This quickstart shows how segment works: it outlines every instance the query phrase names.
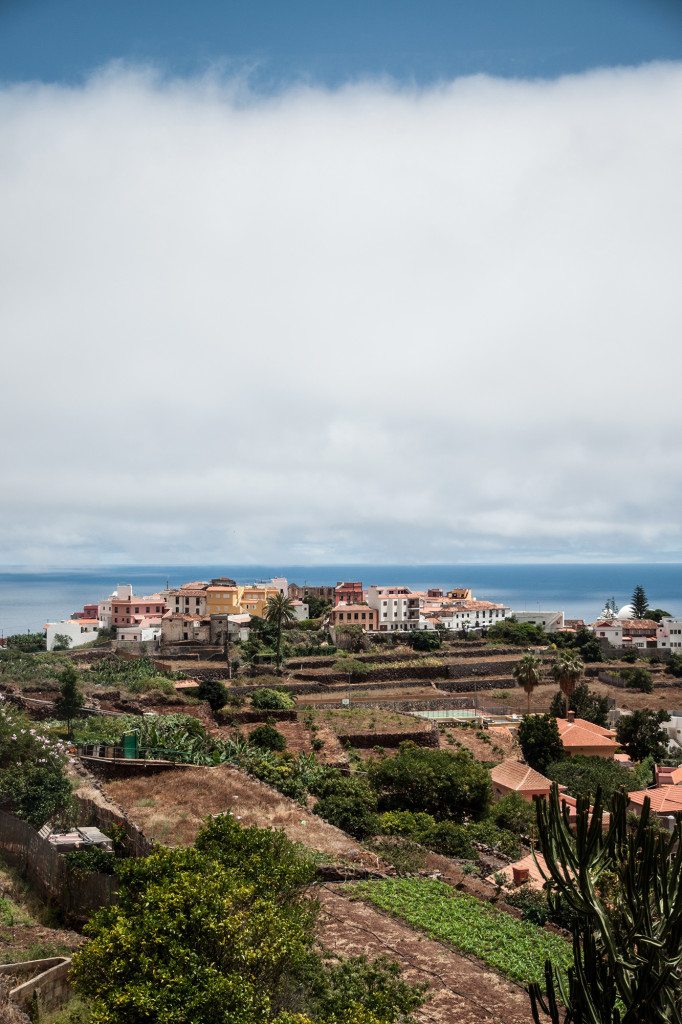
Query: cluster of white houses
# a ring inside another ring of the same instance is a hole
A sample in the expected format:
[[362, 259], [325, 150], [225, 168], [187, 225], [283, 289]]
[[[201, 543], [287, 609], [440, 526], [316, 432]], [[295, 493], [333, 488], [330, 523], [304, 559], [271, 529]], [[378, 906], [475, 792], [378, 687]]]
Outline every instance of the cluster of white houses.
[[[437, 587], [417, 592], [404, 585], [364, 587], [362, 581], [341, 582], [334, 586], [304, 586], [279, 578], [242, 586], [226, 576], [208, 581], [193, 581], [146, 596], [136, 596], [131, 585], [119, 585], [112, 594], [95, 604], [87, 604], [69, 619], [46, 624], [48, 650], [61, 643], [75, 648], [92, 641], [101, 629], [114, 630], [117, 642], [192, 644], [222, 643], [227, 629], [235, 639], [245, 639], [252, 615], [263, 616], [269, 598], [281, 592], [291, 599], [297, 619], [308, 618], [310, 598], [322, 599], [330, 605], [325, 620], [334, 638], [338, 628], [352, 626], [370, 633], [396, 633], [417, 630], [442, 630], [460, 633], [486, 629], [506, 618], [539, 625], [548, 633], [573, 630], [586, 624], [581, 620], [566, 620], [562, 611], [514, 611], [505, 604], [475, 598], [470, 588], [458, 587], [445, 591]], [[617, 648], [657, 648], [682, 652], [682, 618], [664, 618], [661, 623], [635, 617], [629, 605], [616, 612], [609, 604], [591, 627], [598, 638]]]

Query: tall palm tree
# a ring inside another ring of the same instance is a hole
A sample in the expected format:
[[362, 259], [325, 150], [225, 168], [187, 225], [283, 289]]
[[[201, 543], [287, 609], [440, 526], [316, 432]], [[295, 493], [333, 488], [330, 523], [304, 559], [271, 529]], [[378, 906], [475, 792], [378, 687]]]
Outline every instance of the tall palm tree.
[[277, 670], [281, 670], [282, 660], [281, 650], [282, 642], [282, 630], [284, 626], [292, 623], [296, 617], [293, 602], [281, 592], [268, 599], [265, 610], [265, 620], [270, 624], [276, 627], [277, 632], [276, 655]]
[[579, 655], [575, 651], [566, 650], [560, 652], [552, 666], [551, 671], [553, 677], [559, 685], [561, 691], [566, 699], [567, 708], [572, 695], [583, 674], [584, 665]]
[[526, 653], [513, 667], [512, 674], [519, 685], [523, 688], [527, 695], [527, 700], [528, 714], [530, 714], [530, 701], [532, 692], [542, 679], [542, 662], [539, 657], [531, 653]]

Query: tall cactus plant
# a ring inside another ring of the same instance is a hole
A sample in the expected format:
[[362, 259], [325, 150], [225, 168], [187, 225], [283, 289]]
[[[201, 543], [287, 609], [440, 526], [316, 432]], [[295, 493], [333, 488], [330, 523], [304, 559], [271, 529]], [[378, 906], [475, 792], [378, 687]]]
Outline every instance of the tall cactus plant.
[[651, 820], [648, 799], [636, 826], [627, 822], [627, 796], [621, 792], [613, 798], [609, 829], [602, 830], [602, 797], [598, 792], [592, 812], [586, 799], [578, 800], [576, 831], [569, 824], [568, 807], [562, 807], [556, 784], [548, 801], [537, 800], [539, 843], [547, 868], [545, 875], [551, 903], [571, 915], [575, 964], [569, 972], [568, 984], [546, 963], [546, 996], [536, 984], [529, 989], [535, 1024], [641, 1024], [682, 1024], [682, 815], [670, 834]]

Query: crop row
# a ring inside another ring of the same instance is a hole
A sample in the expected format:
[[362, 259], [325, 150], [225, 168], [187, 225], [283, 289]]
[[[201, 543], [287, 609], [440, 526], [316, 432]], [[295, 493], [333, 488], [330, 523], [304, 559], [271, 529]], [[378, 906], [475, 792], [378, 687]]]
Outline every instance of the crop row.
[[544, 986], [544, 962], [549, 959], [558, 969], [566, 970], [572, 962], [572, 947], [562, 938], [528, 922], [521, 921], [471, 896], [456, 891], [438, 880], [399, 878], [359, 883], [352, 890], [364, 899], [418, 927], [437, 940], [448, 942], [463, 952], [477, 957], [511, 979], [521, 983], [538, 982]]

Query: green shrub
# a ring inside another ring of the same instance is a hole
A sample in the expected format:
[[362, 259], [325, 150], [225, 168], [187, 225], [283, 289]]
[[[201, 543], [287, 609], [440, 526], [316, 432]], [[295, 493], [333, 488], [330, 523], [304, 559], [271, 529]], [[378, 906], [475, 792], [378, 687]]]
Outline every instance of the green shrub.
[[197, 695], [199, 699], [207, 702], [214, 712], [224, 707], [228, 699], [228, 691], [225, 685], [218, 680], [210, 679], [201, 680]]
[[116, 860], [115, 854], [96, 847], [73, 851], [65, 854], [65, 859], [71, 868], [83, 873], [98, 873], [110, 875], [115, 874]]
[[565, 753], [555, 717], [551, 715], [525, 715], [521, 722], [518, 731], [518, 740], [526, 763], [532, 768], [545, 775], [548, 764], [564, 759]]
[[627, 688], [636, 689], [644, 693], [649, 693], [653, 692], [653, 678], [651, 672], [643, 668], [640, 667], [627, 670], [621, 670], [620, 676], [625, 679]]
[[268, 724], [263, 724], [256, 727], [249, 735], [249, 743], [264, 750], [277, 751], [284, 751], [286, 748], [286, 738], [276, 729]]
[[295, 701], [294, 697], [285, 691], [271, 688], [263, 688], [255, 691], [251, 696], [251, 703], [253, 708], [257, 710], [291, 710], [295, 705]]
[[518, 836], [527, 837], [531, 835], [534, 829], [536, 819], [534, 807], [517, 793], [513, 792], [503, 797], [495, 804], [490, 813], [490, 817], [495, 825], [499, 828], [504, 829]]
[[337, 827], [358, 838], [364, 838], [374, 834], [378, 831], [377, 804], [376, 795], [368, 785], [356, 776], [345, 776], [338, 772], [330, 772], [322, 777], [316, 789], [319, 798], [314, 808], [315, 813]]
[[447, 751], [418, 747], [410, 742], [402, 742], [396, 755], [372, 763], [368, 770], [369, 781], [379, 796], [379, 806], [381, 810], [425, 811], [437, 818], [458, 819], [483, 817], [487, 809], [491, 791], [489, 774], [484, 766], [475, 760], [467, 750]]

